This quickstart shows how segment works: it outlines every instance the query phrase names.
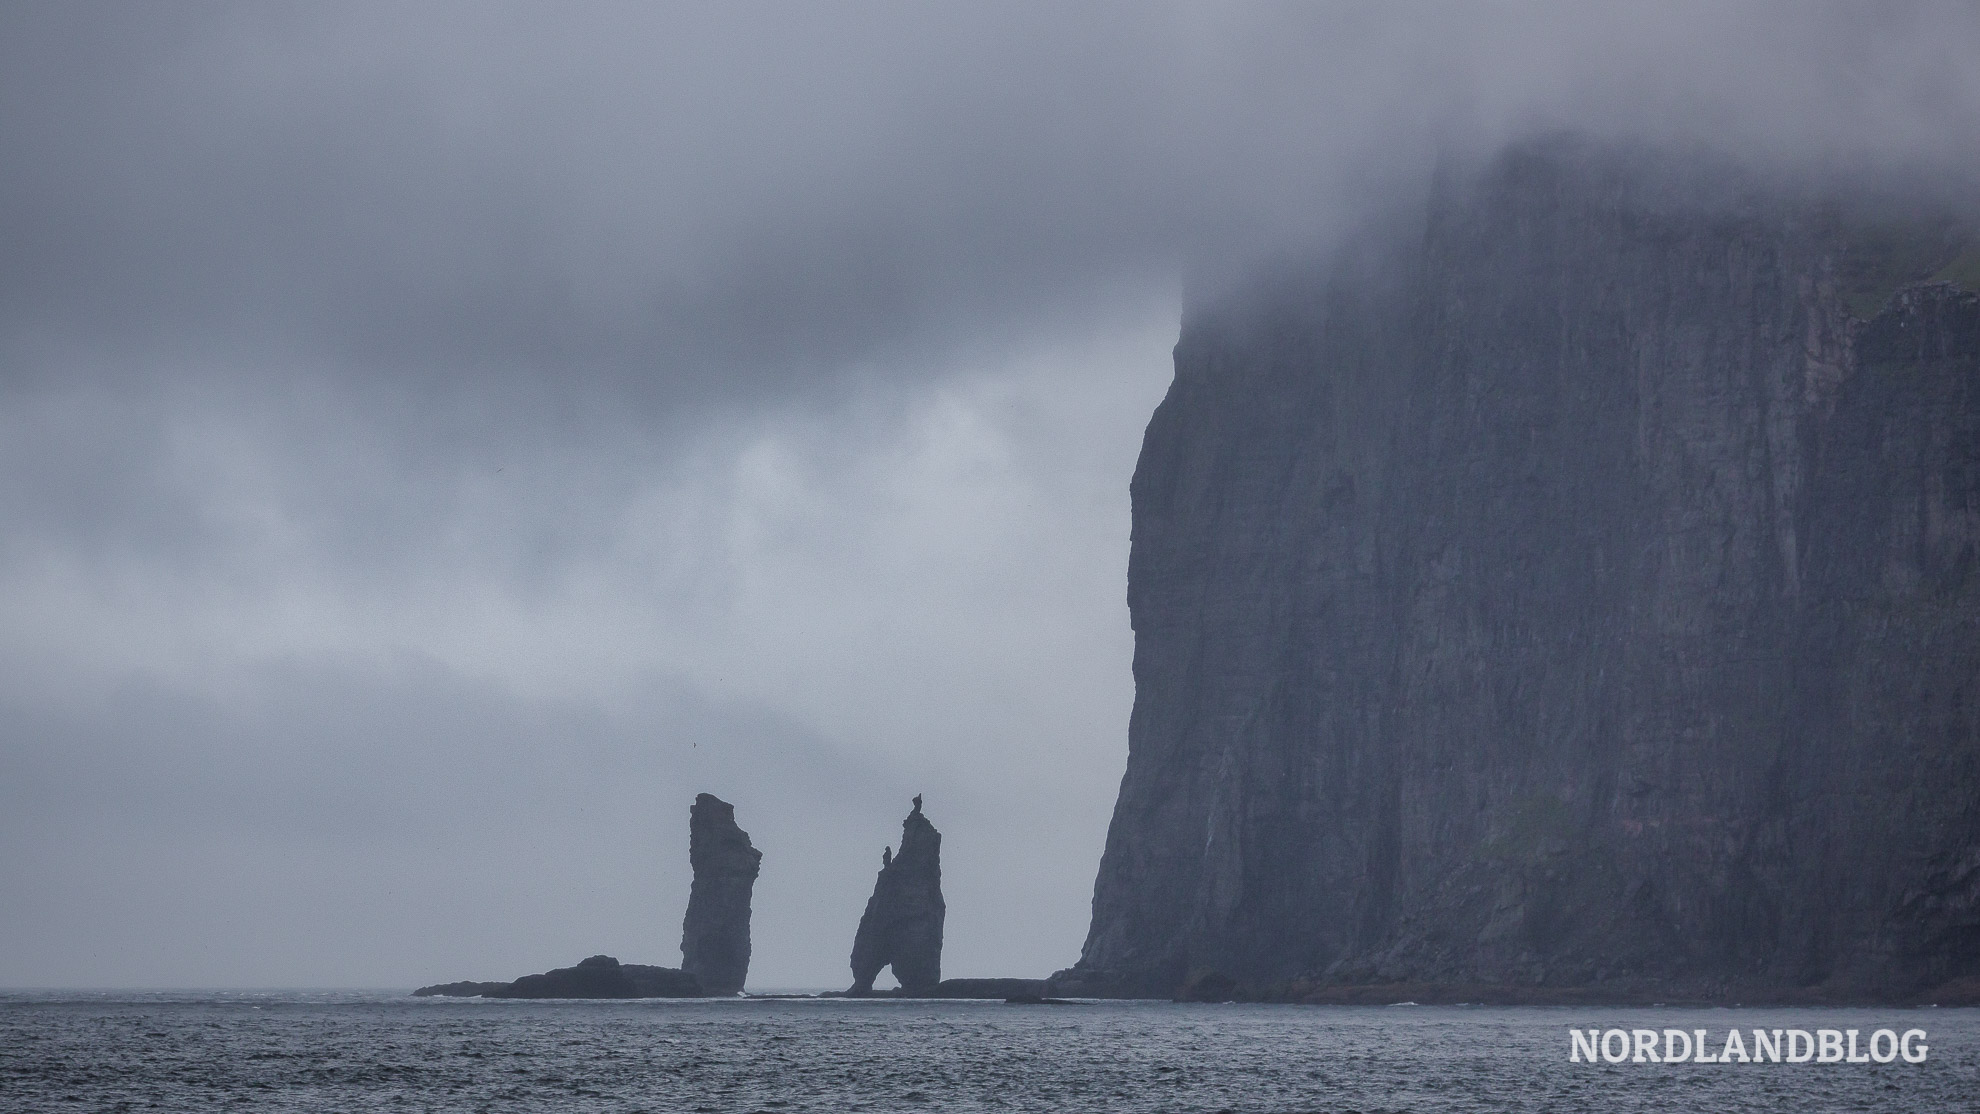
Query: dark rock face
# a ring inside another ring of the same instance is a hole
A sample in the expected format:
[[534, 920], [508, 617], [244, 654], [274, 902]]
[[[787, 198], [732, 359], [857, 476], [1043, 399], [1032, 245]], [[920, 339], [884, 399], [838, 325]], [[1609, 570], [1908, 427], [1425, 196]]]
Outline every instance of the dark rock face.
[[413, 996], [480, 997], [487, 996], [494, 991], [508, 987], [510, 984], [502, 982], [457, 981], [457, 982], [424, 986], [413, 991]]
[[1480, 175], [1442, 180], [1423, 215], [1370, 237], [1322, 271], [1283, 275], [1224, 305], [1193, 309], [1175, 351], [1176, 380], [1151, 421], [1133, 480], [1129, 600], [1136, 638], [1129, 761], [1095, 888], [1093, 922], [1079, 965], [1054, 978], [1053, 992], [1215, 996], [1389, 982], [1519, 987], [1672, 987], [1708, 996], [1776, 986], [1898, 997], [1980, 972], [1980, 301], [1954, 284], [1980, 256], [1947, 225], [1785, 195], [1718, 165], [1556, 141], [1511, 150]]
[[883, 853], [883, 865], [859, 925], [851, 957], [854, 982], [849, 994], [868, 994], [881, 968], [890, 965], [905, 994], [931, 993], [940, 982], [940, 962], [945, 906], [940, 887], [940, 834], [921, 812], [921, 799], [916, 796], [911, 813], [905, 818], [899, 854]]
[[826, 992], [823, 997], [886, 997], [920, 999], [1005, 1000], [1016, 998], [1037, 998], [1046, 994], [1049, 980], [1005, 977], [943, 979], [933, 984], [918, 983], [912, 988], [904, 986], [898, 989], [883, 991], [855, 988], [845, 992]]
[[693, 975], [680, 970], [637, 964], [621, 964], [615, 957], [600, 955], [585, 959], [573, 967], [525, 976], [508, 983], [462, 982], [423, 987], [414, 992], [415, 996], [476, 996], [492, 998], [552, 998], [615, 999], [661, 997], [703, 997], [703, 989]]
[[707, 994], [723, 996], [742, 992], [750, 958], [750, 923], [752, 894], [762, 855], [736, 823], [733, 806], [707, 793], [699, 794], [690, 810], [690, 860], [694, 876], [682, 933], [683, 970], [695, 977]]
[[1046, 993], [1046, 981], [1041, 979], [993, 977], [989, 978], [954, 978], [941, 980], [925, 997], [938, 998], [987, 1000], [1021, 998], [1038, 998]]

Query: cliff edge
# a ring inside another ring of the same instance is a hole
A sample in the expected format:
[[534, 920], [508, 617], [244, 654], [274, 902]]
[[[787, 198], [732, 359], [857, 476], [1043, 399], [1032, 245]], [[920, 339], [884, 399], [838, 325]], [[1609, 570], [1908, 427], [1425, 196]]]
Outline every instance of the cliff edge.
[[1477, 174], [1446, 174], [1421, 214], [1368, 234], [1324, 267], [1287, 271], [1185, 317], [1171, 389], [1151, 420], [1133, 479], [1129, 604], [1136, 637], [1130, 755], [1099, 873], [1083, 957], [1052, 984], [1059, 993], [1295, 997], [1373, 983], [1731, 999], [1816, 990], [1842, 998], [1901, 999], [1980, 974], [1980, 306], [1975, 239], [1920, 207], [1844, 205], [1772, 187], [1714, 160], [1556, 140], [1514, 147]]

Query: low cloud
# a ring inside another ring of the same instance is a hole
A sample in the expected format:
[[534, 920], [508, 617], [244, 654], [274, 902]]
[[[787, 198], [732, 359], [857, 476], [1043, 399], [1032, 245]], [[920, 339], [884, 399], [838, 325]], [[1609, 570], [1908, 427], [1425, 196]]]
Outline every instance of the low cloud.
[[684, 810], [699, 789], [728, 796], [767, 855], [758, 903], [758, 985], [839, 983], [859, 904], [913, 791], [945, 831], [953, 974], [1040, 974], [1074, 959], [1125, 745], [1131, 639], [1125, 610], [1126, 486], [1144, 421], [1163, 390], [1183, 290], [1270, 257], [1317, 251], [1370, 210], [1418, 197], [1434, 168], [1542, 127], [1715, 147], [1782, 176], [1900, 175], [1972, 186], [1980, 121], [1980, 16], [1969, 5], [1355, 6], [629, 6], [208, 4], [147, 7], [16, 4], [0, 22], [0, 818], [1, 984], [392, 982], [515, 975], [603, 950], [669, 963], [685, 889]]

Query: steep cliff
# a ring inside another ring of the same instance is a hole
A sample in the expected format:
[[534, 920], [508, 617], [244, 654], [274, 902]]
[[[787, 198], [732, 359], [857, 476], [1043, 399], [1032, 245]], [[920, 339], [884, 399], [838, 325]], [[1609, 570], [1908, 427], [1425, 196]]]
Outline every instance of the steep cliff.
[[1446, 174], [1419, 215], [1373, 231], [1323, 267], [1284, 272], [1186, 318], [1169, 393], [1151, 421], [1134, 477], [1129, 602], [1136, 638], [1130, 756], [1095, 889], [1092, 926], [1079, 965], [1055, 979], [1056, 990], [1173, 995], [1190, 979], [1242, 994], [1385, 982], [1735, 994], [1756, 988], [1820, 987], [1858, 996], [1904, 995], [1980, 971], [1980, 308], [1971, 284], [1973, 240], [1915, 206], [1842, 204], [1764, 184], [1719, 162], [1557, 140], [1514, 148], [1477, 174]]
[[732, 995], [742, 992], [751, 955], [750, 924], [752, 895], [762, 856], [735, 822], [734, 806], [709, 794], [698, 794], [690, 810], [690, 864], [693, 872], [689, 902], [684, 918], [681, 948], [683, 955], [682, 969], [695, 978], [708, 995]]
[[904, 993], [933, 994], [940, 980], [940, 961], [946, 907], [940, 889], [940, 834], [922, 813], [921, 797], [915, 797], [910, 814], [905, 818], [899, 853], [883, 852], [883, 865], [856, 932], [851, 961], [854, 981], [849, 993], [857, 995], [870, 992], [880, 969], [890, 965]]

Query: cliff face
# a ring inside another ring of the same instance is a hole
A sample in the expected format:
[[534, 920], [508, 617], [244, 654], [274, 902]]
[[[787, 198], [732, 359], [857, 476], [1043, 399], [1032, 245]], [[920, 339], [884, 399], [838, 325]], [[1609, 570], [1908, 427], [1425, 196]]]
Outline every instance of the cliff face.
[[859, 925], [851, 957], [854, 980], [850, 993], [867, 994], [881, 969], [890, 965], [904, 993], [933, 994], [940, 980], [940, 961], [946, 906], [940, 890], [940, 834], [923, 814], [918, 796], [904, 821], [899, 855], [888, 851]]
[[718, 996], [740, 994], [745, 982], [751, 952], [750, 925], [752, 895], [762, 856], [735, 822], [734, 806], [709, 794], [698, 794], [690, 810], [690, 860], [693, 876], [682, 936], [683, 970], [694, 977], [706, 994]]
[[1169, 995], [1205, 972], [1255, 990], [1393, 981], [1734, 991], [1744, 987], [1820, 987], [1900, 995], [1980, 970], [1980, 298], [1952, 284], [1904, 284], [1974, 270], [1974, 254], [1938, 222], [1873, 218], [1757, 187], [1722, 167], [1559, 142], [1514, 149], [1481, 174], [1442, 182], [1422, 217], [1370, 237], [1324, 270], [1285, 275], [1185, 321], [1172, 388], [1152, 419], [1134, 477], [1129, 601], [1136, 637], [1130, 755], [1099, 876], [1083, 959], [1058, 988]]

